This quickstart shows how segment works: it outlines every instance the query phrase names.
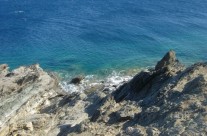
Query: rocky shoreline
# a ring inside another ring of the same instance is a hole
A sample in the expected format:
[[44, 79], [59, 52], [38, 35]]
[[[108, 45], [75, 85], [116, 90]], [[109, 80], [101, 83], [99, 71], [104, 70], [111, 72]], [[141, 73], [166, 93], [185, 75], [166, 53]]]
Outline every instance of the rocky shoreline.
[[[51, 73], [46, 72], [38, 65], [34, 65], [27, 67], [21, 67], [12, 71], [8, 71], [8, 66], [4, 64], [0, 66], [0, 136], [15, 135], [22, 136], [26, 136], [30, 135], [35, 136], [57, 136], [55, 135], [64, 136], [70, 135], [89, 136], [97, 135], [104, 136], [170, 136], [174, 135], [189, 136], [203, 136], [207, 135], [207, 63], [197, 63], [187, 68], [176, 59], [175, 52], [170, 51], [160, 60], [154, 68], [140, 72], [132, 78], [127, 78], [125, 81], [110, 85], [102, 84], [91, 86], [79, 93], [75, 92], [69, 94], [63, 90], [57, 78]], [[77, 78], [72, 82], [81, 83]]]

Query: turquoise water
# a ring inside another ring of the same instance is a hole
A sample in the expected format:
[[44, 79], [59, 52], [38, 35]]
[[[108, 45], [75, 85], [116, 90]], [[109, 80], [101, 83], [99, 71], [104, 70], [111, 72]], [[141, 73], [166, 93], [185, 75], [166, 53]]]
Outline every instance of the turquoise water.
[[39, 63], [44, 68], [48, 70], [65, 71], [71, 73], [91, 73], [102, 72], [108, 69], [123, 69], [144, 67], [149, 66], [153, 66], [168, 50], [172, 49], [176, 51], [179, 59], [187, 65], [191, 64], [198, 61], [207, 61], [207, 0], [193, 0], [189, 1], [183, 0], [108, 0], [17, 0], [0, 0], [0, 63], [5, 63], [9, 64], [11, 68], [15, 68], [21, 65], [29, 65], [35, 63]]

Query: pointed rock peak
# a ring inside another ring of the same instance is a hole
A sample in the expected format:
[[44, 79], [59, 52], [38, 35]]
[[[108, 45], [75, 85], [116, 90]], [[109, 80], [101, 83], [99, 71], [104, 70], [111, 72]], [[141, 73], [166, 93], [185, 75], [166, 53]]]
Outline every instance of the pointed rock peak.
[[171, 50], [167, 53], [166, 54], [157, 64], [155, 68], [155, 70], [158, 70], [166, 67], [175, 63], [176, 59], [176, 53], [172, 50]]

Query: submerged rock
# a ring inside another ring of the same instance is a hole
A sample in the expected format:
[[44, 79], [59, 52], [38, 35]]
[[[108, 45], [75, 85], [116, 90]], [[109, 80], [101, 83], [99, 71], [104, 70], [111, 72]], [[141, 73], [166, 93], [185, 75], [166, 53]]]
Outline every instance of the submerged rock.
[[71, 79], [70, 83], [73, 84], [80, 84], [83, 79], [85, 78], [81, 76], [78, 77], [74, 77], [76, 78]]

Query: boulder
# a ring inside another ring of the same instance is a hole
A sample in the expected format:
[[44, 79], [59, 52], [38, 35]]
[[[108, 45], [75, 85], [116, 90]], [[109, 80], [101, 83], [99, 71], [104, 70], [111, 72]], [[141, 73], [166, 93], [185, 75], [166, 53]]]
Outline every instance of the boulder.
[[78, 77], [74, 77], [76, 78], [71, 79], [70, 83], [73, 84], [80, 84], [81, 82], [84, 78], [85, 77], [79, 76]]

